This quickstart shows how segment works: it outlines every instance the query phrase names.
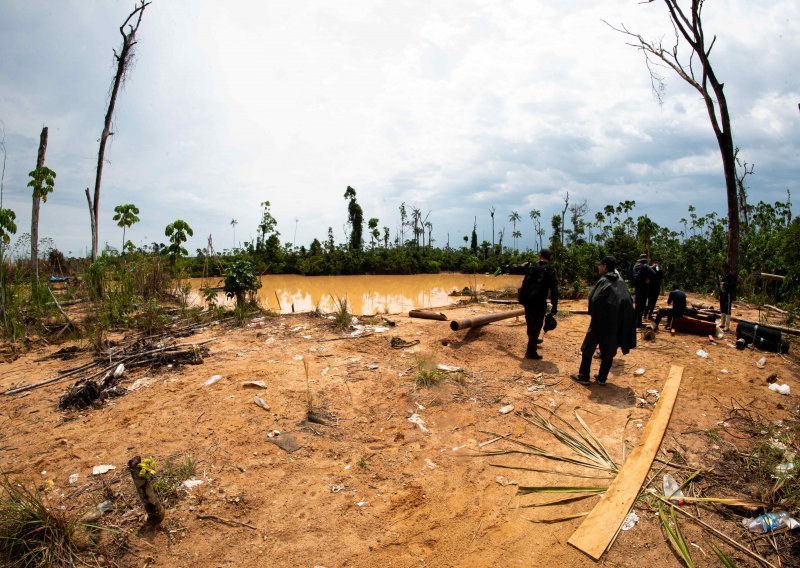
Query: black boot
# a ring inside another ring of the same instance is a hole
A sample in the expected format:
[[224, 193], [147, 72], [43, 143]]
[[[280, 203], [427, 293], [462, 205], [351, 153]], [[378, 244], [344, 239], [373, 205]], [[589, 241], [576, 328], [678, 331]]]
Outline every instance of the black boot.
[[613, 358], [609, 360], [602, 360], [599, 369], [598, 374], [595, 378], [599, 384], [605, 384], [613, 362]]

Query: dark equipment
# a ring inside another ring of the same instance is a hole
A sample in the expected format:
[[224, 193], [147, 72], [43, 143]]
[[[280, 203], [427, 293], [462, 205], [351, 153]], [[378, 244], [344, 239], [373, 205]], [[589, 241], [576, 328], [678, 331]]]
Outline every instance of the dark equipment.
[[737, 340], [742, 339], [743, 343], [750, 344], [759, 349], [766, 351], [780, 353], [788, 353], [789, 347], [789, 342], [782, 339], [781, 331], [771, 328], [755, 324], [740, 322], [737, 326], [736, 332]]

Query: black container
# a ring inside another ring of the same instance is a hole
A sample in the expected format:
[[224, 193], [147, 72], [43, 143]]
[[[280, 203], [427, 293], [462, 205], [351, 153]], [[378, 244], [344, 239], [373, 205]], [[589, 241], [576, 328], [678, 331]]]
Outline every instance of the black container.
[[776, 329], [755, 324], [741, 322], [737, 326], [736, 333], [737, 339], [742, 339], [748, 344], [752, 344], [757, 348], [766, 351], [784, 353], [788, 353], [789, 347], [789, 342], [782, 339], [781, 331]]

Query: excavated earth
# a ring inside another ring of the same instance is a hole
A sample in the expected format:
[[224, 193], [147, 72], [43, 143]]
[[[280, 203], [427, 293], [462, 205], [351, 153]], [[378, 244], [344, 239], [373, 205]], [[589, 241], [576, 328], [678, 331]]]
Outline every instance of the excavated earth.
[[[73, 379], [0, 398], [0, 467], [11, 478], [39, 488], [49, 505], [78, 515], [110, 500], [113, 509], [96, 522], [114, 529], [101, 533], [102, 563], [121, 566], [322, 566], [326, 567], [499, 566], [590, 566], [596, 563], [567, 543], [581, 519], [550, 524], [531, 522], [588, 512], [598, 497], [557, 507], [532, 508], [525, 505], [554, 499], [553, 495], [517, 495], [517, 486], [590, 485], [609, 482], [497, 467], [493, 464], [568, 471], [568, 466], [521, 454], [487, 456], [480, 453], [517, 447], [497, 436], [527, 441], [565, 456], [569, 450], [516, 413], [539, 406], [575, 424], [576, 409], [618, 464], [631, 452], [652, 412], [659, 392], [672, 365], [684, 366], [683, 382], [657, 459], [687, 464], [690, 470], [668, 469], [681, 481], [691, 469], [715, 470], [725, 452], [747, 443], [730, 422], [733, 409], [744, 409], [768, 421], [798, 419], [799, 370], [795, 343], [789, 355], [735, 350], [731, 333], [720, 339], [663, 332], [615, 362], [608, 385], [583, 386], [572, 382], [588, 317], [568, 311], [585, 309], [585, 302], [562, 302], [558, 328], [545, 337], [542, 362], [525, 360], [525, 321], [513, 318], [465, 331], [451, 332], [448, 322], [389, 315], [388, 320], [361, 318], [358, 329], [337, 333], [329, 319], [306, 314], [268, 317], [250, 327], [210, 326], [179, 342], [211, 340], [203, 364], [129, 370], [120, 378], [128, 393], [80, 411], [61, 411], [57, 403]], [[170, 458], [192, 457], [197, 464], [194, 488], [182, 488], [159, 530], [140, 531], [144, 517], [125, 464], [134, 455], [153, 457], [160, 466]], [[621, 534], [598, 564], [605, 566], [680, 566], [650, 506], [636, 504], [639, 523]], [[15, 360], [0, 364], [0, 391], [34, 383], [91, 360], [88, 348], [68, 362], [41, 358], [66, 345], [39, 344]], [[721, 509], [690, 508], [710, 524], [768, 555], [772, 544], [745, 534], [740, 516]], [[714, 541], [741, 566], [754, 565], [746, 556], [685, 522], [681, 525], [694, 555], [703, 565], [717, 563], [710, 546]], [[418, 365], [431, 360], [460, 370], [444, 372], [445, 380], [433, 386], [415, 385]], [[480, 303], [444, 309], [450, 320], [508, 310], [514, 306]], [[788, 396], [769, 390], [766, 378], [773, 373], [792, 390]], [[756, 310], [736, 305], [734, 315], [757, 320]], [[735, 487], [716, 487], [712, 493], [745, 497]], [[289, 452], [274, 442], [294, 441], [299, 448]], [[416, 345], [393, 349], [392, 336]], [[115, 469], [92, 476], [96, 465], [113, 465]], [[658, 478], [664, 464], [656, 461], [650, 475]], [[307, 421], [309, 408], [325, 424]], [[263, 381], [264, 387], [245, 386], [249, 381]], [[257, 395], [270, 410], [253, 402]]]

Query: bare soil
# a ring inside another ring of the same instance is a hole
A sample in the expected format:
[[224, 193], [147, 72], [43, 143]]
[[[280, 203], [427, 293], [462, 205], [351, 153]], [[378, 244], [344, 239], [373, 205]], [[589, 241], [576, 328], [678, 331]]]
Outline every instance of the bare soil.
[[[558, 328], [545, 337], [542, 362], [525, 360], [525, 321], [510, 319], [467, 331], [451, 332], [448, 322], [389, 316], [397, 325], [383, 332], [368, 324], [356, 338], [336, 332], [328, 319], [304, 315], [267, 317], [261, 327], [209, 327], [181, 342], [214, 338], [204, 364], [129, 371], [122, 383], [133, 390], [98, 407], [64, 413], [57, 404], [71, 380], [0, 399], [0, 467], [13, 478], [40, 487], [49, 504], [79, 513], [109, 498], [116, 508], [99, 521], [117, 529], [102, 536], [108, 562], [121, 566], [398, 566], [589, 566], [595, 563], [566, 542], [581, 519], [547, 525], [530, 521], [589, 511], [598, 498], [559, 507], [527, 508], [523, 505], [553, 497], [516, 495], [517, 485], [581, 484], [581, 480], [550, 474], [495, 468], [492, 463], [519, 464], [539, 469], [560, 466], [526, 456], [480, 456], [478, 452], [511, 447], [502, 441], [480, 446], [497, 435], [510, 435], [565, 454], [568, 450], [514, 413], [501, 414], [498, 409], [511, 403], [517, 411], [537, 404], [574, 423], [573, 410], [579, 412], [619, 464], [636, 443], [656, 401], [648, 390], [660, 391], [671, 365], [684, 366], [683, 382], [658, 458], [712, 471], [724, 453], [745, 443], [727, 422], [734, 407], [747, 408], [768, 420], [797, 419], [800, 372], [796, 356], [734, 350], [732, 334], [720, 340], [663, 332], [615, 362], [608, 385], [583, 386], [572, 382], [588, 317], [566, 313], [586, 306], [584, 302], [562, 302]], [[152, 456], [161, 465], [167, 458], [189, 454], [198, 462], [196, 478], [202, 481], [168, 510], [161, 530], [139, 531], [144, 518], [125, 465], [133, 455]], [[605, 566], [679, 566], [652, 510], [638, 503], [639, 524], [621, 535], [599, 563]], [[33, 383], [90, 360], [88, 351], [69, 361], [34, 361], [64, 346], [41, 345], [18, 359], [0, 365], [0, 390]], [[726, 511], [691, 507], [708, 523], [769, 556], [772, 544], [752, 539], [739, 524], [741, 517]], [[718, 565], [709, 544], [714, 541], [741, 566], [755, 565], [746, 556], [686, 523], [681, 523], [699, 565]], [[431, 352], [436, 362], [464, 369], [436, 386], [415, 386], [416, 360]], [[445, 310], [450, 320], [508, 309], [509, 305], [477, 304]], [[301, 447], [290, 454], [267, 435], [276, 430], [295, 439]], [[773, 373], [792, 389], [789, 397], [768, 390], [766, 378]], [[420, 343], [400, 350], [390, 346], [392, 336]], [[756, 311], [737, 305], [733, 315], [757, 319]], [[93, 477], [93, 465], [112, 464], [116, 469]], [[308, 406], [329, 425], [307, 422]], [[247, 381], [264, 381], [267, 388], [244, 387]], [[256, 394], [270, 406], [268, 411], [253, 403]], [[416, 413], [428, 432], [408, 419]], [[213, 375], [223, 376], [217, 383], [203, 385]], [[717, 487], [728, 496], [745, 496]], [[687, 472], [672, 470], [680, 480]], [[755, 365], [763, 355], [765, 368]]]

